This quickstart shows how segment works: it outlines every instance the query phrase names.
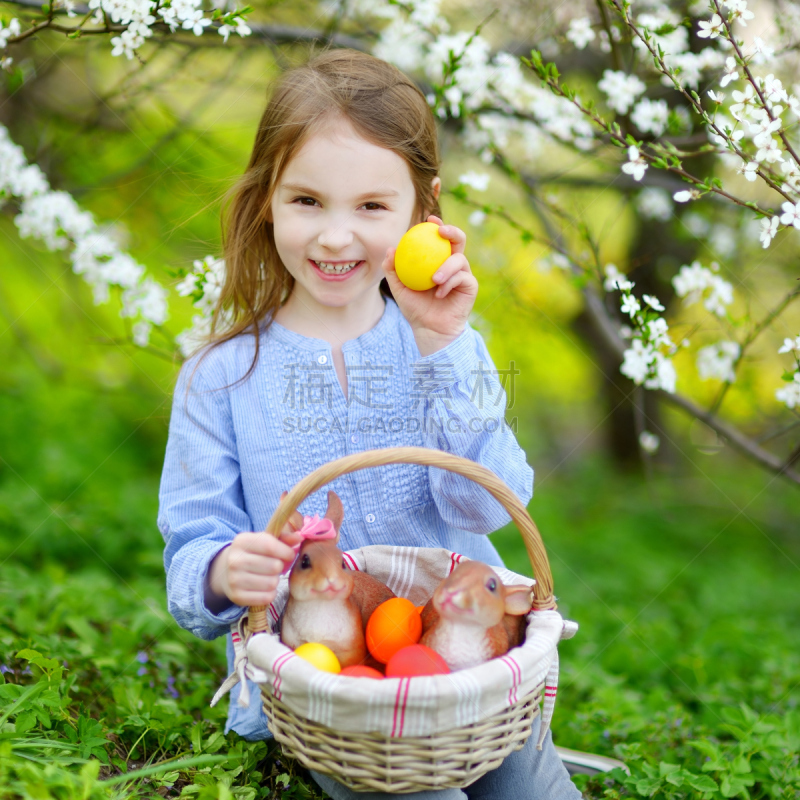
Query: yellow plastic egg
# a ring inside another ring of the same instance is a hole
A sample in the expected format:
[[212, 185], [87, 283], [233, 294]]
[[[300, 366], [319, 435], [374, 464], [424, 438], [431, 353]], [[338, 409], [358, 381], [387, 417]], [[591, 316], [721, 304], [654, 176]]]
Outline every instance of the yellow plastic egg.
[[332, 650], [323, 644], [312, 642], [308, 642], [299, 646], [294, 650], [295, 654], [308, 662], [321, 671], [337, 674], [341, 671], [341, 666], [336, 656]]
[[438, 234], [439, 225], [429, 222], [424, 222], [409, 229], [400, 240], [395, 255], [395, 266], [397, 277], [404, 285], [413, 290], [424, 291], [436, 286], [431, 277], [452, 253], [451, 242]]

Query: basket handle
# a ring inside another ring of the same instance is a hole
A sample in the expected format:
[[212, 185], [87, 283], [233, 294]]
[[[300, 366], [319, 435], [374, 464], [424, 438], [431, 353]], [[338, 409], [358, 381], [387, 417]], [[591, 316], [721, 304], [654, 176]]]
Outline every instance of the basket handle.
[[[338, 477], [365, 468], [404, 463], [436, 467], [450, 471], [472, 480], [486, 489], [504, 506], [521, 533], [536, 579], [533, 589], [534, 596], [533, 609], [556, 609], [550, 566], [541, 536], [536, 525], [515, 493], [500, 478], [487, 468], [468, 459], [438, 450], [420, 447], [396, 447], [365, 451], [340, 458], [323, 465], [298, 482], [278, 505], [264, 531], [276, 537], [297, 507], [311, 494]], [[267, 631], [266, 606], [250, 606], [248, 628], [254, 633]]]

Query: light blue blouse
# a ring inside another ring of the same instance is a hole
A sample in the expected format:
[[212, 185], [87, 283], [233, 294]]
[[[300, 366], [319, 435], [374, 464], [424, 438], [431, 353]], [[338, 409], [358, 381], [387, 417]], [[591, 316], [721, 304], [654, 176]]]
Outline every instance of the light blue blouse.
[[[203, 640], [224, 635], [246, 609], [233, 605], [216, 615], [204, 605], [204, 584], [211, 560], [238, 532], [264, 530], [282, 492], [328, 461], [365, 450], [410, 445], [446, 450], [485, 465], [503, 479], [526, 505], [532, 496], [533, 472], [505, 419], [506, 394], [480, 334], [470, 326], [444, 349], [422, 358], [410, 326], [393, 300], [387, 298], [383, 316], [371, 330], [342, 346], [347, 374], [347, 399], [334, 370], [330, 343], [295, 333], [275, 322], [261, 334], [258, 364], [248, 380], [240, 381], [252, 361], [256, 339], [251, 335], [241, 335], [211, 350], [201, 362], [199, 353], [183, 364], [176, 386], [159, 497], [158, 525], [165, 541], [168, 605], [177, 622]], [[340, 495], [345, 511], [339, 547], [346, 550], [374, 544], [444, 547], [490, 564], [503, 564], [486, 535], [510, 522], [509, 514], [486, 490], [467, 479], [439, 469], [413, 465], [389, 465], [344, 475], [306, 499], [298, 509], [305, 515], [324, 514], [328, 488]], [[254, 685], [250, 709], [238, 707], [238, 685], [232, 692], [228, 726], [250, 740], [270, 736]], [[228, 664], [232, 669], [233, 647], [228, 635]]]

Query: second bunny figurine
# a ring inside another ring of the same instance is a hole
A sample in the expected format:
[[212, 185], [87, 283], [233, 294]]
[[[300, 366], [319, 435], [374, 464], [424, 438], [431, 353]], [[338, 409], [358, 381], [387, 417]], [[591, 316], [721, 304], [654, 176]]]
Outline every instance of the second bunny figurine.
[[505, 585], [490, 567], [478, 561], [462, 561], [437, 588], [422, 612], [423, 633], [420, 643], [429, 646], [444, 658], [452, 671], [475, 666], [507, 652], [510, 648], [521, 644], [524, 638], [525, 618], [532, 605], [532, 588], [524, 584]]
[[366, 573], [348, 569], [337, 545], [344, 512], [341, 501], [334, 491], [328, 491], [328, 507], [323, 519], [303, 517], [295, 510], [287, 524], [291, 529], [301, 531], [304, 536], [289, 577], [289, 597], [280, 621], [280, 636], [283, 643], [294, 649], [307, 642], [322, 643], [333, 651], [342, 667], [360, 664], [374, 665], [374, 661], [367, 651], [364, 632], [367, 621], [377, 606], [396, 595], [384, 584]]

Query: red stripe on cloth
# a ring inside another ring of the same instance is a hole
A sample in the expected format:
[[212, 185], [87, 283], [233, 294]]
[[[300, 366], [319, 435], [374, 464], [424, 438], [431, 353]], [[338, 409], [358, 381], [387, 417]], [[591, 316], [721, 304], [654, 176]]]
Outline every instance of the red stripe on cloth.
[[231, 633], [233, 644], [238, 644], [241, 640], [240, 636], [239, 636], [238, 632], [234, 631]]
[[343, 553], [344, 559], [348, 565], [348, 568], [355, 571], [360, 571], [357, 563], [354, 558], [347, 553]]
[[520, 665], [512, 658], [504, 655], [500, 660], [508, 666], [512, 675], [512, 685], [509, 691], [508, 700], [509, 704], [517, 703], [517, 695], [518, 687], [521, 682], [522, 676]]
[[396, 697], [394, 709], [393, 725], [391, 735], [391, 737], [401, 736], [403, 731], [405, 713], [410, 683], [410, 678], [401, 678]]
[[280, 688], [282, 681], [280, 674], [282, 667], [295, 656], [293, 652], [289, 652], [278, 657], [274, 663], [273, 668], [275, 674], [275, 678], [273, 684], [273, 689], [276, 699], [281, 699], [281, 695]]
[[462, 555], [451, 551], [450, 562], [450, 566], [449, 573], [452, 573], [456, 566], [456, 565], [460, 564], [463, 557]]
[[554, 697], [558, 694], [556, 689], [549, 690], [551, 689], [546, 689], [545, 694], [546, 697]]
[[273, 604], [270, 604], [268, 608], [271, 615], [276, 623], [279, 619], [279, 615], [280, 616], [277, 612]]

